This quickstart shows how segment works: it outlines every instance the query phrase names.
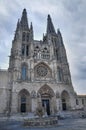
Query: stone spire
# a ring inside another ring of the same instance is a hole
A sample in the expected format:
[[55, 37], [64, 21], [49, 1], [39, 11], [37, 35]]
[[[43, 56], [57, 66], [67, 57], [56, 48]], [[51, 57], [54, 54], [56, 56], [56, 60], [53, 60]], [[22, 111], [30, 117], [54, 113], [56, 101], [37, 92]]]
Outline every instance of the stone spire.
[[48, 15], [47, 22], [47, 34], [55, 34], [56, 33], [53, 25], [52, 20], [50, 16], [51, 15]]
[[34, 31], [33, 30], [33, 26], [31, 21], [30, 30]]
[[25, 30], [29, 29], [28, 28], [28, 22], [26, 9], [24, 9], [22, 13], [21, 22], [20, 20], [21, 26], [21, 28]]
[[61, 33], [59, 29], [57, 30], [58, 40], [60, 45], [63, 45], [63, 41]]
[[33, 26], [31, 21], [30, 30], [31, 39], [33, 39]]
[[16, 33], [18, 31], [20, 27], [20, 22], [18, 18], [18, 20], [16, 29]]
[[18, 37], [16, 36], [18, 36], [18, 32], [20, 29], [20, 23], [19, 18], [18, 20], [15, 33], [14, 39], [15, 41]]

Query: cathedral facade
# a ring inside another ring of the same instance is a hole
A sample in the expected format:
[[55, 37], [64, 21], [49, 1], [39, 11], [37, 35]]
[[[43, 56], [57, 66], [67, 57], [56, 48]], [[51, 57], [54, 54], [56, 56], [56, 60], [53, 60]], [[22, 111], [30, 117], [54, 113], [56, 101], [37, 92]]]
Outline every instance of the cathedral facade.
[[77, 96], [75, 92], [72, 84], [70, 71], [68, 62], [66, 52], [61, 33], [59, 29], [56, 32], [53, 24], [50, 15], [48, 15], [47, 20], [47, 25], [46, 34], [43, 35], [43, 40], [37, 41], [39, 40], [34, 40], [34, 34], [32, 22], [30, 26], [29, 26], [28, 22], [26, 9], [24, 9], [22, 13], [22, 16], [20, 20], [18, 20], [14, 38], [12, 42], [11, 55], [10, 53], [9, 62], [9, 66], [8, 70], [0, 70], [0, 113], [5, 113], [7, 112], [11, 114], [18, 113], [28, 113], [30, 112], [35, 113], [37, 108], [38, 108], [40, 103], [42, 105], [41, 106], [46, 108], [47, 115], [51, 115], [56, 113], [59, 111], [73, 110], [77, 108]]

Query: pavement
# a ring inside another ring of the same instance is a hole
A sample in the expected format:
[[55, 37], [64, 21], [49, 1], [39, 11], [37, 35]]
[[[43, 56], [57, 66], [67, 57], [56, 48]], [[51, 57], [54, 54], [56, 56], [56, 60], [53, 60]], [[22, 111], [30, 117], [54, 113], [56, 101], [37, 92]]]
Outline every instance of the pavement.
[[44, 128], [45, 127], [41, 128], [36, 128], [38, 127], [34, 128], [24, 127], [23, 125], [23, 121], [14, 121], [8, 120], [8, 119], [4, 121], [0, 121], [0, 130], [86, 130], [86, 118], [81, 119], [83, 118], [79, 118], [77, 119], [69, 119], [59, 120], [58, 125], [59, 126], [53, 127], [55, 126]]

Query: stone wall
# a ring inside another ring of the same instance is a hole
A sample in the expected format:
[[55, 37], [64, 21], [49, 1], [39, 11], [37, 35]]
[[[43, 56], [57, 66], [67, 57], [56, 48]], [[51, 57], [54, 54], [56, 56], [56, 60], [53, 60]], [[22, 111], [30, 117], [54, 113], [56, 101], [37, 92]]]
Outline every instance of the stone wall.
[[6, 70], [0, 70], [0, 113], [5, 113], [7, 110], [7, 94], [9, 90], [8, 89], [8, 71]]

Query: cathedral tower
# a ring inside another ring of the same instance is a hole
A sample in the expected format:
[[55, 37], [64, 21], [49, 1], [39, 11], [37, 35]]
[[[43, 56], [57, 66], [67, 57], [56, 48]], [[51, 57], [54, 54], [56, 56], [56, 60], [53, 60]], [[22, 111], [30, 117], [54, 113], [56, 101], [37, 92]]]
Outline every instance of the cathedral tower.
[[18, 20], [16, 29], [14, 39], [12, 43], [11, 53], [9, 61], [9, 80], [10, 96], [8, 100], [9, 104], [8, 106], [9, 112], [14, 113], [20, 113], [33, 112], [35, 113], [37, 108], [41, 102], [42, 107], [45, 107], [46, 109], [47, 114], [50, 115], [55, 114], [57, 111], [62, 110], [70, 110], [74, 108], [75, 106], [75, 93], [72, 84], [70, 71], [65, 48], [60, 30], [58, 28], [58, 31], [56, 32], [50, 15], [48, 15], [47, 20], [47, 27], [46, 32], [43, 36], [43, 40], [37, 41], [39, 40], [34, 40], [33, 28], [32, 21], [29, 28], [26, 9], [24, 9], [22, 15], [21, 20]]

